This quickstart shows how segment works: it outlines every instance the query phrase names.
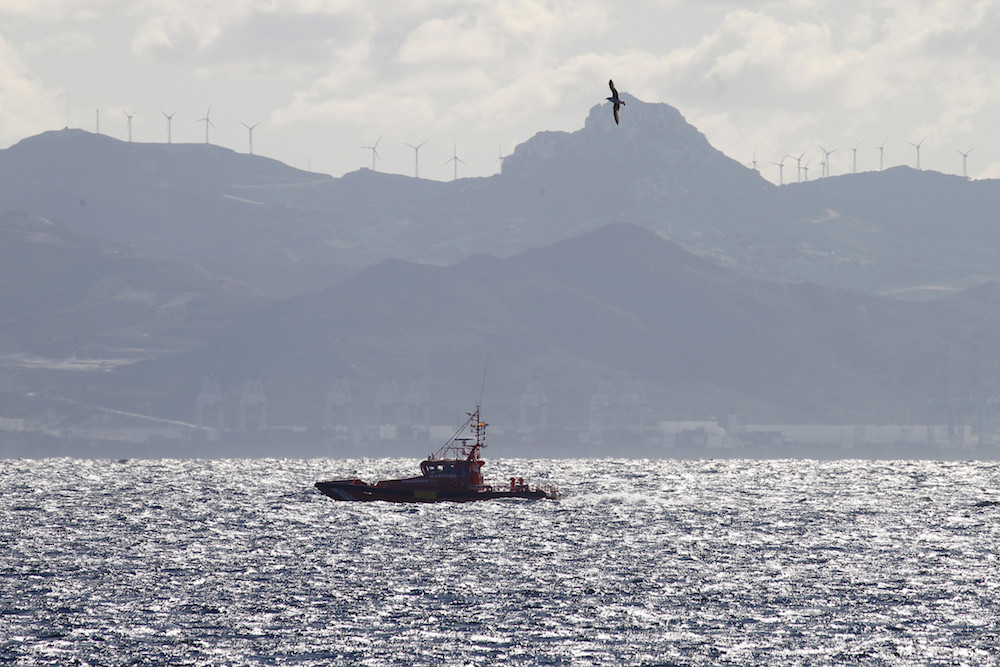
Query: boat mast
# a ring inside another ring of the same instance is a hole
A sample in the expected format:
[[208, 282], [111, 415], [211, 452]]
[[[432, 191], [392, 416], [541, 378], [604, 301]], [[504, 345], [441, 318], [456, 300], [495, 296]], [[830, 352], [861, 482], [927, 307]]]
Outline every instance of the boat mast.
[[480, 409], [481, 409], [479, 405], [477, 405], [475, 411], [470, 414], [470, 421], [472, 425], [472, 430], [475, 436], [475, 450], [486, 446], [486, 428], [488, 424], [481, 420]]
[[[460, 458], [471, 460], [479, 458], [479, 449], [486, 446], [486, 427], [489, 425], [481, 420], [480, 412], [481, 408], [477, 405], [475, 411], [467, 413], [467, 419], [451, 438], [447, 440], [437, 453], [430, 456], [429, 460], [445, 460], [451, 458]], [[473, 437], [460, 437], [470, 429]], [[471, 447], [466, 444], [474, 439], [474, 443]]]

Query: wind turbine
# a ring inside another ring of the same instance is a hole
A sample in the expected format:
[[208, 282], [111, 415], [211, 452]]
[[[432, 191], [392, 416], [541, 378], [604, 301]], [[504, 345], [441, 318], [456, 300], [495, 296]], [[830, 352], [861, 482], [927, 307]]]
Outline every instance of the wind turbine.
[[858, 142], [853, 148], [850, 148], [853, 154], [852, 163], [852, 173], [855, 174], [857, 173], [856, 166], [857, 168], [857, 151], [862, 142]]
[[802, 167], [804, 174], [804, 181], [808, 182], [808, 173], [810, 160], [807, 160], [806, 164]]
[[124, 111], [123, 112], [127, 119], [127, 126], [128, 142], [132, 142], [132, 120], [136, 112], [130, 114]]
[[426, 140], [415, 146], [411, 144], [404, 142], [404, 144], [411, 148], [415, 151], [415, 178], [419, 178], [419, 149], [429, 140]]
[[752, 160], [746, 165], [754, 170], [759, 172], [758, 163], [756, 159], [756, 150], [754, 150]]
[[908, 143], [916, 148], [916, 169], [921, 171], [920, 162], [920, 148], [922, 144], [926, 138], [917, 143], [909, 142]]
[[821, 172], [822, 176], [829, 176], [829, 158], [832, 153], [840, 149], [836, 148], [828, 151], [824, 147], [820, 145], [819, 148], [824, 154], [824, 162], [820, 164], [822, 164], [823, 169]]
[[797, 164], [797, 182], [801, 182], [802, 178], [802, 170], [801, 163], [802, 157], [806, 154], [804, 152], [798, 156], [787, 155], [786, 157], [791, 157], [796, 160]]
[[100, 136], [100, 112], [99, 108], [95, 108], [95, 133]]
[[454, 162], [454, 171], [453, 180], [457, 180], [457, 167], [458, 163], [466, 164], [466, 163], [457, 156], [457, 143], [453, 149], [453, 157], [448, 160], [446, 160], [444, 164], [446, 164], [449, 162]]
[[168, 144], [172, 144], [172, 138], [171, 127], [172, 119], [176, 112], [168, 114], [161, 110], [161, 114], [163, 114], [167, 121], [167, 134]]
[[260, 124], [260, 122], [255, 123], [252, 125], [248, 125], [241, 121], [241, 124], [248, 129], [249, 137], [249, 154], [253, 156], [253, 132], [254, 128]]
[[372, 170], [375, 171], [375, 165], [376, 159], [380, 159], [377, 153], [377, 146], [381, 140], [381, 135], [378, 140], [374, 144], [370, 146], [362, 146], [361, 149], [368, 149], [372, 151]]
[[882, 171], [884, 168], [884, 157], [885, 145], [886, 139], [884, 139], [881, 145], [877, 147], [880, 153], [880, 164], [879, 171]]
[[206, 116], [204, 118], [196, 120], [195, 122], [205, 122], [205, 143], [209, 145], [209, 126], [214, 127], [214, 123], [211, 122], [210, 117], [210, 111], [211, 107], [209, 106], [206, 112]]
[[789, 156], [785, 155], [780, 162], [773, 162], [771, 163], [779, 167], [779, 185], [783, 185], [783, 165], [785, 160]]
[[970, 148], [967, 152], [963, 152], [957, 149], [956, 150], [963, 158], [963, 177], [968, 181], [967, 170], [967, 158], [974, 148]]
[[502, 155], [502, 147], [498, 146], [498, 157], [491, 166], [500, 163], [500, 173], [502, 173], [502, 169], [503, 163], [508, 156]]

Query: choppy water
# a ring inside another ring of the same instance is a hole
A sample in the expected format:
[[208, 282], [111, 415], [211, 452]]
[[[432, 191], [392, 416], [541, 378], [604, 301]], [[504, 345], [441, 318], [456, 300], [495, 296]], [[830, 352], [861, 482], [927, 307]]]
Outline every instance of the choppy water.
[[414, 506], [333, 502], [312, 490], [314, 480], [356, 474], [369, 480], [412, 473], [416, 461], [47, 461], [0, 461], [0, 663], [31, 665], [536, 665], [864, 665], [990, 664], [1000, 643], [1000, 465], [993, 463], [753, 461], [497, 461], [487, 465], [497, 480], [516, 473], [537, 482], [557, 482], [567, 494], [563, 501], [512, 501]]

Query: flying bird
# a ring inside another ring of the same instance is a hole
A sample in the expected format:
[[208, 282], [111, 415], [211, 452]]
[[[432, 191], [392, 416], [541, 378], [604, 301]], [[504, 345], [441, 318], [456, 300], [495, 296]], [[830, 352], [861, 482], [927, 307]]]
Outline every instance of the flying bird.
[[620, 124], [620, 107], [625, 105], [625, 102], [619, 98], [618, 92], [615, 87], [613, 80], [609, 80], [609, 86], [613, 96], [607, 98], [607, 100], [613, 103], [613, 112], [616, 125]]

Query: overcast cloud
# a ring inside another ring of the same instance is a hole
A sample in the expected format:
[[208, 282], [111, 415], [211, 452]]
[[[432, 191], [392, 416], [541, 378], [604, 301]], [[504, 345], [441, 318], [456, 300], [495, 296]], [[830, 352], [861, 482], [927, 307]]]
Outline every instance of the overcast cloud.
[[[496, 172], [498, 151], [506, 153], [538, 131], [579, 129], [590, 108], [607, 96], [607, 78], [640, 100], [672, 104], [721, 151], [746, 164], [756, 155], [764, 176], [777, 183], [781, 157], [806, 152], [819, 176], [820, 144], [832, 151], [831, 173], [850, 172], [855, 145], [859, 171], [879, 168], [879, 145], [885, 145], [885, 165], [916, 164], [913, 143], [923, 140], [921, 166], [960, 174], [963, 152], [973, 148], [968, 164], [971, 177], [1000, 177], [1000, 81], [1000, 0], [732, 2], [657, 1], [625, 2], [519, 0], [390, 2], [375, 0], [0, 0], [0, 145], [7, 146], [31, 134], [66, 126], [95, 130], [99, 108], [101, 133], [126, 138], [125, 112], [134, 113], [134, 141], [166, 141], [166, 113], [175, 113], [172, 131], [175, 142], [204, 142], [204, 125], [197, 122], [211, 105], [211, 143], [247, 151], [247, 124], [261, 122], [254, 133], [254, 151], [303, 168], [339, 175], [371, 164], [371, 152], [361, 148], [380, 139], [378, 170], [413, 174], [413, 145], [428, 140], [420, 155], [421, 177], [450, 179], [453, 145], [464, 162], [459, 175], [478, 176]], [[785, 180], [795, 180], [795, 169], [785, 169]]]

